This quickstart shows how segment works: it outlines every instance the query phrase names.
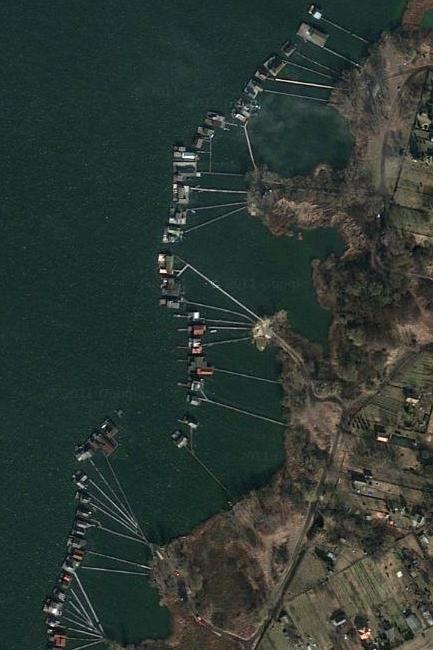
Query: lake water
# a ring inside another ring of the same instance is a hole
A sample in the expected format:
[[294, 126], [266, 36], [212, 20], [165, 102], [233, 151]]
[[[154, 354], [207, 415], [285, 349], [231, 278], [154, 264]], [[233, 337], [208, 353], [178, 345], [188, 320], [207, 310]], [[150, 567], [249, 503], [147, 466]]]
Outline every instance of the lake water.
[[[2, 600], [2, 639], [9, 650], [45, 648], [41, 603], [53, 584], [62, 561], [74, 507], [70, 475], [75, 467], [72, 450], [106, 414], [120, 407], [125, 413], [120, 448], [113, 462], [151, 539], [162, 542], [189, 530], [227, 505], [223, 493], [191, 459], [173, 446], [168, 435], [185, 409], [184, 393], [175, 385], [184, 378], [179, 320], [159, 308], [155, 262], [170, 195], [170, 155], [173, 142], [190, 138], [207, 109], [228, 110], [259, 62], [290, 37], [305, 14], [306, 2], [270, 0], [266, 3], [172, 1], [156, 4], [107, 0], [65, 2], [4, 0], [0, 9], [4, 53], [1, 132], [3, 143], [0, 198], [2, 238], [3, 303], [0, 332], [3, 342], [2, 369]], [[311, 282], [310, 260], [340, 250], [343, 242], [331, 231], [306, 233], [303, 240], [272, 237], [260, 223], [243, 213], [192, 234], [179, 249], [182, 255], [260, 314], [286, 308], [294, 329], [324, 344], [330, 316], [317, 306]], [[258, 160], [286, 173], [302, 173], [321, 160], [341, 167], [350, 153], [350, 135], [331, 109], [269, 95], [251, 133]], [[237, 496], [264, 483], [283, 460], [281, 428], [208, 405], [200, 408], [201, 427], [195, 441], [198, 454]], [[169, 613], [157, 605], [157, 594], [141, 578], [116, 576], [109, 578], [83, 577], [110, 635], [125, 642], [169, 633]], [[281, 420], [280, 387], [218, 374], [209, 384], [209, 396]], [[404, 1], [357, 2], [327, 1], [326, 14], [371, 38], [398, 21]], [[209, 358], [216, 366], [275, 379], [279, 372], [273, 352], [256, 353], [248, 342], [212, 348]], [[245, 144], [233, 133], [215, 140], [215, 165], [244, 173], [249, 163]], [[184, 277], [188, 295], [197, 301], [229, 306], [189, 273]], [[346, 36], [333, 31], [330, 46], [356, 57], [361, 49]], [[95, 547], [139, 558], [137, 550], [95, 537]], [[303, 51], [329, 65], [332, 57], [305, 47]]]

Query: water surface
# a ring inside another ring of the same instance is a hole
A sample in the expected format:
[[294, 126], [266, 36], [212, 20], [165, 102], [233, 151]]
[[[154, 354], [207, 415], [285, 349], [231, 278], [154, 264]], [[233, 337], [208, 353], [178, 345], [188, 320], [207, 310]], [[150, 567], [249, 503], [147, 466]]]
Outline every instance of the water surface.
[[[169, 441], [169, 434], [185, 405], [183, 394], [176, 386], [184, 371], [175, 347], [182, 343], [171, 315], [159, 310], [155, 259], [169, 199], [171, 143], [190, 137], [207, 108], [227, 110], [258, 63], [293, 33], [305, 12], [305, 2], [270, 0], [266, 3], [169, 1], [152, 5], [135, 0], [125, 3], [112, 0], [85, 2], [5, 0], [0, 8], [4, 57], [1, 132], [3, 143], [0, 200], [2, 239], [3, 306], [0, 325], [2, 341], [2, 542], [2, 637], [9, 650], [44, 649], [44, 626], [39, 607], [53, 583], [62, 559], [73, 510], [72, 449], [113, 408], [124, 408], [126, 418], [115, 463], [148, 533], [161, 542], [190, 529], [227, 505], [221, 491]], [[317, 341], [325, 340], [329, 316], [316, 305], [311, 282], [310, 261], [342, 246], [335, 233], [308, 233], [303, 240], [273, 239], [261, 225], [245, 216], [234, 218], [231, 229], [217, 226], [185, 242], [184, 254], [262, 313], [285, 307], [295, 329]], [[237, 495], [267, 480], [283, 459], [281, 431], [265, 424], [205, 406], [197, 450]], [[169, 617], [146, 582], [118, 578], [102, 581], [84, 577], [111, 634], [124, 641], [168, 634]], [[287, 169], [301, 173], [324, 157], [336, 165], [344, 164], [350, 145], [340, 131], [334, 139], [335, 119], [313, 112], [306, 139], [306, 114], [295, 105], [284, 113], [288, 131], [280, 130], [277, 138], [288, 140], [277, 154]], [[328, 14], [372, 38], [398, 19], [403, 2], [352, 2], [327, 1]], [[254, 385], [219, 376], [211, 385], [211, 394], [281, 419], [279, 386]], [[214, 361], [221, 366], [277, 378], [278, 368], [272, 351], [258, 355], [246, 344], [215, 350]], [[248, 154], [238, 145], [227, 153], [221, 145], [221, 162], [245, 172]], [[189, 279], [191, 293], [209, 300], [209, 291]]]

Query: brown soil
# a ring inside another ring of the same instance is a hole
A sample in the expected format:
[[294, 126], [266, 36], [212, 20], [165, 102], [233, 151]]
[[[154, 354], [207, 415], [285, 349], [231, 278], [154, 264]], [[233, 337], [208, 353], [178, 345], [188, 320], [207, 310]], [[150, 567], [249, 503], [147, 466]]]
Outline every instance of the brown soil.
[[348, 214], [343, 211], [334, 211], [329, 207], [325, 205], [316, 204], [308, 200], [299, 202], [282, 197], [274, 205], [270, 219], [270, 228], [273, 234], [279, 234], [283, 229], [284, 224], [290, 223], [291, 218], [297, 228], [306, 229], [312, 229], [320, 227], [330, 227], [338, 230], [345, 240], [348, 247], [347, 254], [352, 253], [354, 249], [361, 249], [365, 247], [366, 241], [359, 227], [356, 223]]
[[336, 367], [337, 363], [337, 356], [338, 350], [342, 340], [343, 334], [343, 329], [341, 324], [335, 319], [331, 324], [328, 337], [329, 341], [330, 349], [330, 359], [331, 367]]
[[[309, 175], [291, 178], [282, 178], [264, 170], [258, 170], [251, 175], [252, 184], [248, 199], [248, 208], [251, 215], [259, 217], [275, 236], [287, 235], [292, 236], [299, 230], [323, 227], [331, 227], [338, 230], [347, 244], [346, 255], [353, 254], [367, 246], [367, 241], [359, 225], [359, 211], [368, 206], [372, 212], [380, 210], [381, 202], [375, 195], [367, 178], [360, 178], [355, 168], [346, 173], [335, 172], [326, 165], [319, 165]], [[264, 196], [262, 192], [263, 187], [271, 188], [272, 192]]]
[[321, 449], [329, 452], [332, 441], [336, 436], [341, 417], [342, 411], [341, 407], [333, 402], [327, 401], [319, 402], [308, 399], [304, 408], [295, 414], [293, 425], [295, 426], [299, 425], [309, 432], [311, 440]]
[[[283, 472], [278, 472], [269, 487], [257, 492], [253, 492], [236, 504], [231, 512], [217, 515], [196, 529], [191, 535], [174, 540], [166, 550], [171, 560], [171, 566], [176, 566], [182, 579], [187, 585], [189, 607], [217, 630], [224, 629], [248, 639], [255, 631], [269, 593], [276, 584], [289, 559], [304, 521], [304, 513], [298, 514], [284, 494], [287, 489], [287, 478]], [[155, 575], [164, 603], [168, 605], [176, 599], [177, 583], [172, 574], [167, 575], [165, 561], [162, 566], [156, 566]]]
[[433, 315], [428, 302], [419, 293], [416, 283], [412, 289], [412, 294], [418, 308], [419, 312], [418, 316], [402, 323], [397, 323], [397, 328], [401, 335], [403, 343], [408, 341], [413, 342], [420, 346], [425, 346], [433, 341]]
[[320, 260], [313, 260], [311, 265], [312, 267], [312, 275], [313, 283], [316, 293], [317, 300], [320, 306], [324, 309], [331, 310], [335, 306], [335, 302], [332, 295], [328, 290], [328, 286], [320, 272]]
[[410, 28], [419, 27], [426, 12], [433, 9], [433, 0], [410, 0], [402, 18], [402, 25]]
[[409, 133], [419, 99], [417, 87], [421, 88], [423, 81], [422, 75], [433, 63], [433, 36], [425, 31], [420, 32], [385, 34], [377, 45], [372, 48], [372, 53], [361, 69], [346, 71], [344, 79], [332, 93], [330, 102], [347, 119], [355, 140], [353, 164], [358, 165], [362, 162], [370, 173], [374, 188], [383, 194], [393, 189], [400, 164], [400, 150], [406, 148]]

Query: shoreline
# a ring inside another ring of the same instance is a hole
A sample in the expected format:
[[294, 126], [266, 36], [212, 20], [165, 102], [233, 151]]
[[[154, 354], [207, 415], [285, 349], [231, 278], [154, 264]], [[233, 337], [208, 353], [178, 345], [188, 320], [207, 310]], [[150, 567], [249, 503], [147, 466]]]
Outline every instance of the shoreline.
[[[266, 224], [274, 235], [288, 234], [280, 229], [283, 222], [287, 223], [287, 212], [297, 210], [294, 227], [302, 229], [314, 229], [318, 227], [329, 227], [336, 228], [344, 236], [347, 247], [341, 258], [349, 258], [355, 256], [364, 250], [368, 244], [368, 239], [364, 238], [363, 233], [344, 211], [336, 214], [330, 220], [326, 213], [326, 202], [324, 210], [317, 209], [313, 216], [307, 214], [310, 204], [304, 201], [302, 205], [293, 201], [288, 201], [284, 196], [276, 201], [278, 208], [276, 215], [277, 220]], [[283, 466], [273, 476], [270, 483], [259, 490], [250, 493], [241, 498], [230, 512], [217, 514], [196, 528], [189, 534], [172, 540], [167, 547], [174, 549], [173, 553], [184, 553], [185, 544], [193, 547], [197, 543], [204, 543], [203, 538], [208, 534], [212, 537], [213, 529], [236, 517], [236, 512], [248, 507], [249, 503], [256, 501], [259, 496], [270, 492], [272, 502], [277, 500], [276, 493], [277, 486], [283, 478], [288, 469], [288, 456], [286, 450], [286, 459]], [[312, 272], [318, 302], [324, 308], [332, 311], [334, 305], [320, 272], [321, 261], [315, 259], [312, 263]], [[336, 409], [337, 418], [334, 422], [335, 434], [337, 439], [337, 430], [345, 411], [341, 410], [339, 400], [324, 396], [316, 404], [316, 409], [320, 403], [332, 405], [331, 410]], [[335, 364], [337, 341], [341, 337], [338, 333], [338, 324], [334, 317], [329, 332], [331, 347], [330, 357]], [[322, 175], [324, 186], [330, 182], [333, 173], [321, 164], [307, 177], [313, 177], [317, 182]], [[163, 594], [168, 589], [168, 593], [173, 590], [167, 584], [161, 572], [156, 581], [159, 586], [159, 592]], [[250, 214], [254, 217], [260, 216], [264, 220], [266, 211], [259, 213], [250, 195]], [[288, 424], [285, 436], [286, 444], [290, 428], [294, 423], [299, 420], [300, 412], [295, 409], [294, 414]], [[292, 390], [293, 368], [289, 369], [287, 377], [284, 382], [284, 360], [282, 360], [283, 366], [283, 383], [286, 387], [287, 396], [287, 380]], [[167, 647], [176, 647], [179, 632], [176, 629], [167, 641]], [[358, 145], [351, 159], [351, 163], [356, 158], [356, 164], [361, 165], [362, 156], [358, 153], [364, 149]], [[175, 601], [173, 596], [163, 596], [162, 602], [170, 608]], [[250, 639], [255, 633], [253, 629], [248, 629], [249, 623], [243, 631], [244, 639]], [[354, 174], [353, 168], [350, 163], [342, 175], [347, 178], [347, 173]], [[305, 177], [290, 180], [295, 186], [297, 181], [302, 185], [306, 182]], [[367, 180], [365, 184], [365, 194], [371, 193], [371, 186]], [[330, 438], [323, 448], [325, 454], [329, 453], [330, 447]], [[256, 180], [264, 181], [259, 172], [255, 172]], [[388, 369], [388, 374], [394, 365], [398, 363], [398, 358]], [[385, 35], [376, 47], [380, 47], [383, 38], [387, 39], [390, 35]], [[254, 616], [255, 620], [260, 619], [259, 613], [255, 612]], [[374, 199], [380, 204], [382, 198], [378, 197]], [[249, 558], [255, 555], [250, 548]], [[214, 631], [219, 629], [209, 622]], [[305, 342], [307, 348], [311, 347], [310, 342]], [[338, 100], [333, 106], [338, 110]], [[341, 182], [341, 174], [335, 181]], [[350, 409], [350, 400], [345, 410]], [[368, 56], [362, 67], [368, 63]], [[237, 634], [241, 634], [234, 624]], [[324, 441], [319, 437], [319, 443]], [[300, 188], [294, 187], [295, 192]], [[194, 551], [190, 551], [194, 556]]]
[[[302, 447], [290, 446], [290, 454], [287, 449], [288, 439], [288, 434], [287, 430], [294, 421], [289, 419], [286, 430], [285, 439], [286, 452], [282, 467], [276, 471], [269, 483], [258, 490], [254, 490], [241, 497], [230, 512], [217, 513], [209, 519], [201, 524], [188, 534], [174, 539], [167, 545], [166, 552], [172, 554], [175, 559], [173, 563], [177, 565], [180, 574], [191, 578], [192, 565], [185, 572], [185, 545], [206, 545], [211, 544], [211, 540], [205, 543], [202, 539], [208, 535], [212, 539], [215, 528], [220, 531], [221, 527], [234, 525], [238, 535], [245, 516], [244, 510], [257, 507], [258, 500], [269, 498], [268, 508], [275, 502], [275, 492], [283, 481], [287, 481], [287, 475], [289, 471], [288, 460], [290, 456], [294, 457]], [[363, 235], [357, 230], [355, 223], [347, 220], [344, 214], [340, 212], [332, 223], [327, 222], [323, 215], [316, 214], [316, 220], [312, 223], [307, 220], [296, 223], [299, 229], [314, 229], [320, 227], [329, 227], [340, 231], [348, 246], [344, 254], [350, 254], [354, 238], [353, 230], [361, 240]], [[167, 606], [171, 611], [176, 601], [177, 581], [172, 579], [171, 575], [167, 573], [164, 563], [158, 563], [154, 569], [154, 580], [162, 599], [161, 604]], [[310, 469], [314, 474], [301, 474], [301, 480], [319, 485], [320, 472], [330, 447], [330, 439], [324, 444], [323, 449], [310, 441], [307, 433], [307, 440], [309, 445], [316, 449], [321, 461], [318, 466], [314, 461]], [[182, 640], [185, 626], [176, 619], [176, 623], [171, 635], [164, 641], [145, 641], [141, 644], [133, 646], [136, 650], [147, 646], [156, 648], [176, 647], [177, 642]], [[328, 407], [328, 397], [320, 398], [320, 407], [325, 409], [321, 415], [325, 422], [331, 417], [335, 434], [342, 415], [340, 406], [331, 400]], [[239, 622], [242, 628], [242, 633], [234, 626], [230, 634], [239, 635], [246, 640], [251, 638], [256, 634], [257, 629], [253, 622], [257, 620], [258, 613], [254, 612], [251, 622]], [[305, 521], [300, 518], [298, 527], [294, 530], [293, 522], [296, 516], [294, 511], [291, 515], [290, 532], [296, 532], [292, 541], [292, 551], [295, 551], [301, 530], [305, 527]], [[293, 336], [295, 342], [306, 350], [313, 350], [315, 346], [301, 336], [292, 334], [286, 329], [283, 339], [290, 340]], [[290, 361], [286, 369], [287, 361], [280, 352], [280, 362], [283, 367], [282, 375], [283, 385], [287, 385], [287, 380], [292, 384], [293, 372]], [[333, 174], [327, 166], [320, 163], [312, 173], [317, 183], [323, 176]], [[214, 635], [218, 628], [200, 609], [200, 616], [196, 615], [196, 621], [204, 621]], [[275, 589], [281, 576], [273, 577], [273, 584], [268, 584], [266, 589], [271, 591]], [[254, 550], [251, 546], [248, 551], [245, 547], [241, 553], [246, 557], [254, 557]], [[186, 590], [188, 594], [188, 602], [195, 592], [190, 584], [186, 584]], [[304, 379], [300, 376], [299, 396], [304, 391]], [[258, 514], [249, 512], [248, 516], [252, 521], [259, 518]], [[183, 611], [187, 618], [191, 616], [184, 607], [177, 608], [179, 613]], [[281, 521], [276, 529], [277, 536], [282, 536]], [[292, 471], [299, 471], [299, 463], [294, 462]], [[352, 249], [355, 251], [366, 243], [362, 241]], [[286, 317], [282, 311], [282, 323], [284, 331]], [[291, 204], [285, 207], [283, 198], [281, 207], [284, 215], [284, 207], [292, 208]], [[250, 216], [257, 216], [251, 208], [251, 202], [249, 208]], [[290, 403], [292, 398], [286, 389], [285, 393]], [[272, 562], [271, 555], [265, 562]], [[298, 498], [303, 499], [301, 489]], [[284, 519], [288, 518], [288, 513], [284, 512]], [[193, 557], [195, 551], [187, 551]], [[271, 226], [270, 231], [275, 235], [275, 231]], [[291, 554], [290, 550], [286, 548], [285, 553]], [[278, 513], [277, 517], [283, 517], [282, 513]], [[196, 603], [192, 609], [196, 612]], [[287, 538], [288, 530], [283, 537]], [[323, 181], [326, 185], [328, 177]], [[252, 174], [258, 175], [258, 170]], [[286, 403], [284, 410], [288, 411]], [[249, 568], [254, 574], [254, 568]], [[301, 414], [296, 413], [296, 418]], [[307, 429], [309, 424], [305, 422]], [[227, 627], [223, 631], [228, 632]], [[335, 414], [331, 415], [335, 409]]]

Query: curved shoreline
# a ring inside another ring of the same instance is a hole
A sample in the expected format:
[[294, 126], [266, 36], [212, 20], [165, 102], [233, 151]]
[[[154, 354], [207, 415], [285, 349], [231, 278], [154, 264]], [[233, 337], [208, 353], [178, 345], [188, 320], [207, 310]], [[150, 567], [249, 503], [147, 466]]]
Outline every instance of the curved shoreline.
[[[289, 227], [312, 228], [327, 226], [340, 228], [345, 237], [348, 247], [343, 257], [348, 257], [355, 256], [364, 250], [368, 245], [368, 241], [362, 232], [357, 226], [355, 222], [350, 220], [349, 216], [342, 212], [332, 217], [331, 220], [318, 212], [315, 217], [306, 219], [301, 216], [307, 213], [310, 203], [304, 207], [295, 201], [289, 202], [283, 196], [275, 202], [279, 208], [275, 216], [281, 217], [287, 226], [287, 221], [286, 212], [298, 209], [298, 217]], [[270, 493], [271, 503], [278, 501], [277, 493], [278, 487], [284, 479], [285, 474], [288, 470], [287, 462], [291, 455], [286, 455], [286, 461], [285, 466], [274, 475], [271, 484], [254, 493], [248, 495], [242, 498], [235, 507], [233, 512], [216, 515], [193, 531], [191, 534], [173, 541], [169, 546], [175, 555], [179, 554], [183, 555], [187, 546], [184, 544], [193, 546], [197, 543], [203, 543], [203, 537], [207, 535], [213, 536], [215, 526], [222, 526], [223, 522], [236, 517], [236, 509], [240, 510], [243, 507], [248, 507], [247, 504], [252, 500], [254, 503], [261, 494]], [[313, 276], [316, 282], [316, 288], [318, 292], [318, 299], [322, 306], [330, 310], [333, 307], [327, 288], [320, 275], [320, 262], [313, 263]], [[340, 400], [334, 401], [333, 397], [319, 397], [320, 401], [328, 400], [333, 409], [337, 408], [337, 418], [334, 424], [335, 430], [334, 442], [337, 446], [338, 434], [340, 427], [340, 417], [342, 423], [347, 417], [347, 413], [351, 411], [350, 401], [344, 412], [340, 409]], [[166, 583], [167, 576], [162, 575], [157, 579], [161, 593], [167, 592], [164, 601], [169, 606], [173, 606], [175, 601], [174, 597], [169, 595], [172, 590]], [[264, 221], [267, 214], [266, 209], [262, 211], [258, 209], [254, 202], [254, 195], [249, 194], [250, 210], [254, 216], [261, 216]], [[278, 222], [266, 223], [273, 234], [282, 234], [285, 230], [281, 231]], [[241, 636], [245, 639], [251, 639], [258, 633], [251, 630], [246, 627]], [[293, 386], [293, 367], [288, 368], [288, 378], [289, 384], [285, 384], [287, 389], [290, 384], [290, 392], [292, 392]], [[365, 196], [372, 192], [372, 187], [368, 178], [363, 179]], [[329, 332], [332, 340], [339, 336], [337, 333], [337, 323], [335, 320]], [[318, 181], [317, 177], [324, 174], [333, 174], [327, 170], [322, 168], [312, 175]], [[176, 644], [177, 632], [170, 639], [168, 647], [177, 647]], [[300, 411], [294, 411], [295, 419], [291, 421], [292, 425], [295, 420], [302, 420], [301, 414], [302, 410]], [[255, 181], [263, 182], [263, 177], [260, 172], [255, 172]], [[331, 344], [331, 356], [335, 363], [336, 351], [335, 346]], [[254, 557], [254, 553], [251, 547], [248, 552], [242, 551], [249, 557]], [[380, 195], [374, 198], [379, 207], [383, 199]], [[351, 182], [355, 181], [353, 175], [355, 169], [349, 167], [349, 174], [352, 175]], [[361, 158], [359, 157], [359, 147], [355, 156], [358, 165]], [[208, 624], [217, 633], [218, 627], [210, 623]], [[298, 181], [301, 185], [305, 183], [305, 178], [301, 177]], [[256, 611], [253, 617], [257, 620], [261, 616]], [[330, 176], [323, 181], [325, 185], [329, 182]], [[330, 449], [325, 446], [326, 453], [330, 453]], [[236, 522], [237, 530], [239, 530], [240, 522]], [[346, 181], [348, 171], [346, 170], [344, 174]], [[295, 187], [293, 191], [296, 192], [300, 187]], [[341, 182], [341, 176], [337, 179]], [[293, 455], [294, 450], [290, 449]], [[336, 107], [338, 111], [338, 101]], [[332, 431], [332, 426], [328, 428]], [[315, 480], [318, 481], [317, 475]], [[373, 209], [371, 205], [369, 209]], [[317, 186], [315, 190], [317, 193]], [[191, 571], [192, 567], [188, 570]]]
[[[160, 592], [163, 596], [162, 603], [171, 609], [175, 609], [184, 616], [191, 616], [217, 636], [223, 634], [248, 641], [257, 635], [256, 621], [259, 612], [255, 610], [252, 617], [241, 617], [236, 625], [232, 623], [232, 629], [222, 629], [208, 618], [200, 608], [197, 613], [193, 583], [199, 577], [193, 578], [194, 566], [188, 564], [187, 555], [194, 555], [193, 551], [188, 550], [188, 544], [209, 545], [203, 540], [207, 536], [212, 538], [220, 532], [222, 527], [234, 527], [239, 540], [242, 538], [242, 557], [250, 558], [255, 562], [257, 538], [252, 545], [247, 540], [252, 531], [249, 526], [245, 526], [245, 517], [249, 521], [259, 521], [262, 512], [272, 510], [277, 500], [276, 491], [285, 489], [292, 484], [296, 473], [300, 473], [299, 480], [315, 485], [317, 490], [321, 484], [320, 476], [324, 476], [324, 462], [327, 455], [326, 449], [330, 448], [329, 440], [322, 449], [317, 445], [317, 453], [324, 454], [318, 466], [314, 461], [309, 469], [306, 464], [300, 472], [301, 464], [299, 454], [303, 449], [302, 445], [292, 445], [286, 437], [286, 443], [291, 450], [286, 449], [286, 457], [283, 467], [275, 473], [270, 484], [241, 498], [230, 512], [216, 514], [189, 534], [175, 539], [165, 548], [171, 559], [170, 564], [177, 566], [177, 570], [185, 580], [188, 608], [177, 603], [177, 581], [167, 569], [163, 561], [157, 562], [154, 568], [154, 576]], [[300, 550], [300, 544], [311, 522], [314, 510], [310, 508], [308, 517], [299, 517], [295, 509], [289, 512], [279, 512], [277, 507], [275, 534], [278, 539], [284, 537], [287, 548], [290, 545], [291, 551], [286, 550], [292, 557], [291, 566], [280, 575], [272, 575], [276, 569], [271, 569], [273, 561], [273, 548], [272, 535], [267, 531], [259, 545], [268, 546], [267, 555], [260, 561], [268, 565], [266, 590], [281, 589]], [[325, 398], [320, 398], [325, 409], [322, 415], [326, 423], [329, 417], [329, 430], [335, 429], [334, 440], [338, 439], [337, 430], [341, 416], [341, 409], [330, 401], [327, 407]], [[287, 341], [293, 340], [294, 344], [304, 352], [314, 348], [309, 343], [291, 333], [286, 320], [286, 316], [282, 312], [282, 337]], [[175, 627], [165, 646], [163, 642], [156, 641], [152, 643], [146, 642], [134, 647], [139, 648], [148, 643], [150, 648], [174, 647], [182, 636], [185, 626]], [[292, 362], [280, 354], [280, 360], [283, 366], [283, 378], [286, 374], [292, 380], [294, 370]], [[299, 227], [313, 229], [324, 225], [319, 217], [318, 222], [297, 224]], [[299, 396], [305, 389], [304, 379], [299, 375]], [[283, 533], [281, 527], [283, 520], [290, 520], [289, 528]], [[307, 434], [306, 439], [311, 448], [315, 449], [315, 444]], [[254, 574], [258, 568], [251, 565], [246, 573]], [[347, 242], [352, 236], [343, 228]], [[267, 506], [260, 505], [260, 501], [268, 499]], [[285, 411], [293, 399], [292, 395], [285, 406]], [[303, 500], [301, 488], [297, 498]], [[259, 173], [254, 165], [253, 175]], [[254, 213], [249, 202], [250, 214]], [[243, 631], [236, 630], [239, 624]], [[259, 535], [256, 527], [254, 536]], [[322, 173], [328, 172], [322, 167]], [[291, 465], [287, 462], [291, 457]], [[239, 532], [244, 526], [244, 532]], [[294, 524], [298, 517], [298, 524]], [[316, 176], [320, 173], [318, 168]], [[330, 227], [335, 227], [334, 222]], [[188, 604], [192, 601], [193, 605]]]

